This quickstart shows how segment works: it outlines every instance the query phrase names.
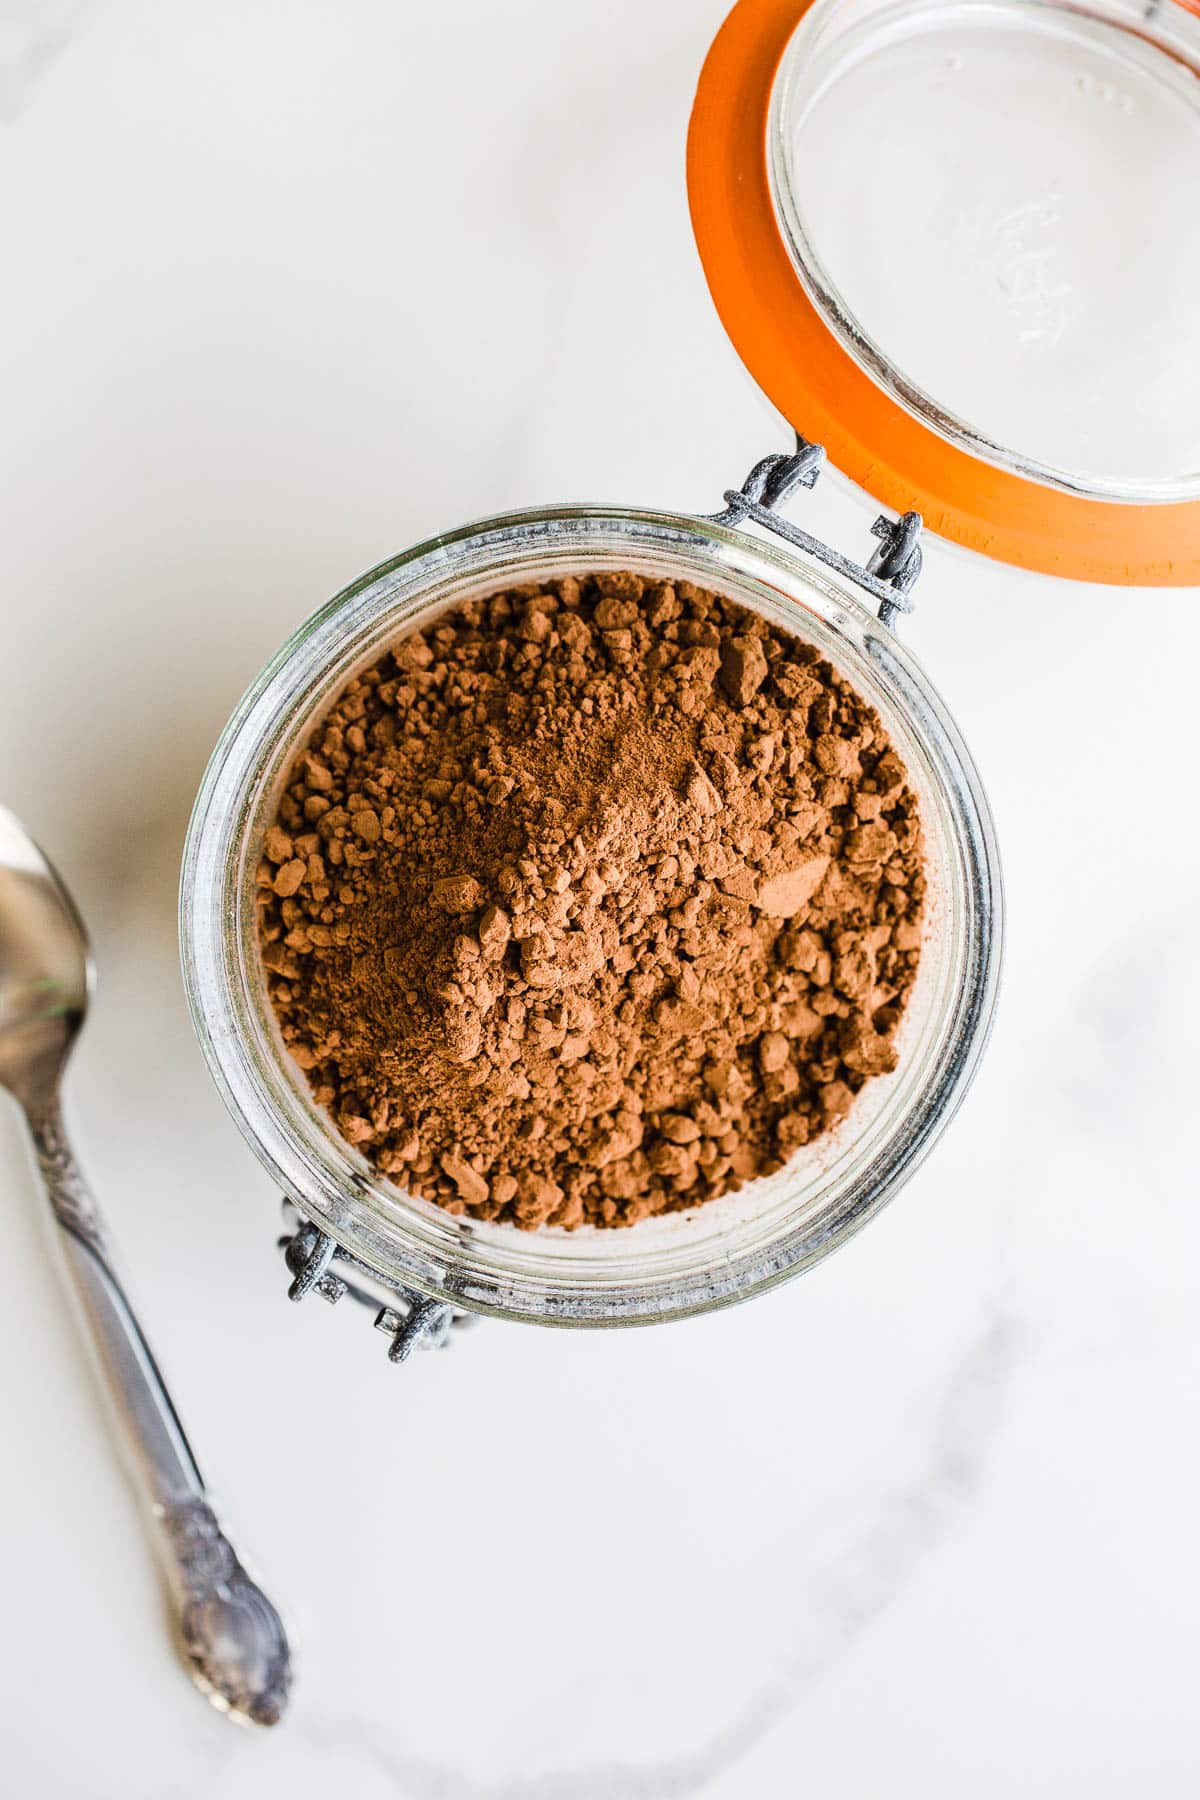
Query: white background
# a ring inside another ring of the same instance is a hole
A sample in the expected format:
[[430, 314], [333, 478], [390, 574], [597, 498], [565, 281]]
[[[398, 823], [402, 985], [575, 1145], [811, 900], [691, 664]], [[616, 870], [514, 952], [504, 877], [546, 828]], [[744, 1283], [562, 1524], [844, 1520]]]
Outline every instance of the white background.
[[[181, 836], [206, 754], [240, 690], [298, 619], [357, 572], [440, 526], [536, 500], [596, 498], [706, 510], [785, 434], [738, 364], [710, 305], [687, 224], [682, 152], [692, 88], [725, 0], [214, 1], [10, 0], [0, 7], [0, 609], [0, 790], [61, 862], [94, 929], [101, 983], [70, 1083], [80, 1140], [200, 1453], [242, 1545], [287, 1607], [299, 1650], [294, 1710], [274, 1734], [240, 1732], [198, 1700], [167, 1649], [161, 1598], [57, 1282], [15, 1112], [0, 1105], [0, 1445], [0, 1787], [15, 1800], [382, 1800], [629, 1800], [700, 1793], [726, 1800], [1192, 1795], [1200, 1778], [1195, 1722], [1197, 1451], [1197, 906], [1195, 593], [1085, 592], [934, 552], [907, 632], [956, 712], [991, 790], [1005, 854], [1012, 932], [995, 1044], [966, 1108], [929, 1165], [869, 1233], [799, 1283], [741, 1310], [647, 1333], [566, 1334], [486, 1324], [446, 1354], [394, 1369], [364, 1314], [285, 1302], [274, 1195], [206, 1080], [177, 976], [174, 904]], [[827, 486], [805, 515], [861, 553], [869, 521]]]

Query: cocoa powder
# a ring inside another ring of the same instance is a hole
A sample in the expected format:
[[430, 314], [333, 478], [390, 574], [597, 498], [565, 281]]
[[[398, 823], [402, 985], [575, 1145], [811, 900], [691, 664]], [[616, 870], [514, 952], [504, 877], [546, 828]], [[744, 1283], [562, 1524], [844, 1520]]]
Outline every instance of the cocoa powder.
[[258, 869], [262, 959], [284, 1042], [343, 1136], [398, 1185], [460, 1214], [534, 1227], [621, 1226], [705, 1201], [775, 1168], [845, 1115], [865, 1081], [895, 1066], [894, 1035], [918, 967], [924, 882], [917, 802], [875, 712], [817, 651], [726, 598], [693, 586], [611, 571], [506, 591], [455, 609], [406, 639], [345, 689], [293, 767]]

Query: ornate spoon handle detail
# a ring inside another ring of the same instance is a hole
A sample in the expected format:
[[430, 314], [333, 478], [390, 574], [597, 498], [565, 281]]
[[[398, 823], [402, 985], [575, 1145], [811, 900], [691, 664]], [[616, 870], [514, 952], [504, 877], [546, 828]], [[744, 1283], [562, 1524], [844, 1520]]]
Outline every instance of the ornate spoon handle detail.
[[261, 1724], [276, 1723], [286, 1707], [290, 1683], [290, 1654], [285, 1631], [276, 1609], [243, 1569], [210, 1504], [197, 1464], [152, 1352], [111, 1263], [99, 1210], [70, 1148], [56, 1102], [27, 1113], [40, 1171], [58, 1224], [84, 1324], [96, 1350], [106, 1388], [123, 1430], [138, 1483], [149, 1502], [178, 1608], [181, 1645], [193, 1679], [218, 1707]]

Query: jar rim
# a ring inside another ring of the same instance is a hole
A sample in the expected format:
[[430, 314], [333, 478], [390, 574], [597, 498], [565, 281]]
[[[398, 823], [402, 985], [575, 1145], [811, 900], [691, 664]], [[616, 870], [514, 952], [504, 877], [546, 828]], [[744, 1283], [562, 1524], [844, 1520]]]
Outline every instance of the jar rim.
[[[185, 847], [180, 906], [182, 960], [189, 1010], [210, 1072], [254, 1153], [304, 1215], [385, 1281], [445, 1300], [458, 1309], [547, 1324], [619, 1326], [685, 1316], [746, 1298], [811, 1265], [859, 1229], [913, 1173], [957, 1108], [978, 1066], [993, 1016], [1002, 946], [1002, 893], [994, 830], [979, 777], [949, 714], [917, 663], [835, 572], [812, 567], [775, 541], [686, 515], [585, 505], [506, 513], [427, 540], [368, 571], [305, 621], [251, 684], [216, 746], [197, 797]], [[522, 1232], [511, 1226], [485, 1226], [401, 1193], [344, 1142], [316, 1107], [276, 1035], [257, 973], [251, 886], [263, 830], [272, 817], [281, 771], [354, 669], [365, 666], [397, 635], [458, 601], [564, 565], [593, 569], [603, 565], [669, 569], [760, 610], [820, 647], [877, 708], [921, 788], [922, 812], [934, 808], [946, 882], [946, 940], [937, 951], [936, 1029], [904, 1055], [897, 1076], [879, 1077], [871, 1121], [807, 1166], [801, 1187], [793, 1165], [720, 1200], [624, 1231]]]

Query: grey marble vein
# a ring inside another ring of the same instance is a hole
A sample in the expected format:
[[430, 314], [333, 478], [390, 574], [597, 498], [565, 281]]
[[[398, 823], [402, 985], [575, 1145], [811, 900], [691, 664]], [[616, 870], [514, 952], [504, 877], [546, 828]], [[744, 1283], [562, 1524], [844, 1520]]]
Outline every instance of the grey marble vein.
[[74, 39], [86, 17], [92, 12], [95, 0], [2, 0], [0, 7], [0, 123], [12, 123], [27, 106], [37, 86]]
[[[687, 1755], [645, 1763], [612, 1761], [485, 1781], [452, 1765], [406, 1754], [398, 1738], [376, 1720], [324, 1708], [295, 1719], [295, 1731], [316, 1751], [363, 1762], [401, 1800], [687, 1800], [744, 1758], [785, 1717], [795, 1711], [901, 1594], [923, 1564], [947, 1539], [981, 1487], [995, 1443], [1008, 1412], [1012, 1385], [1028, 1353], [1029, 1327], [1009, 1301], [998, 1297], [947, 1379], [922, 1467], [907, 1484], [882, 1496], [866, 1527], [837, 1555], [811, 1572], [792, 1602], [796, 1615], [795, 1639], [774, 1673], [729, 1726], [704, 1739]], [[786, 1581], [781, 1579], [779, 1605], [787, 1604]]]

